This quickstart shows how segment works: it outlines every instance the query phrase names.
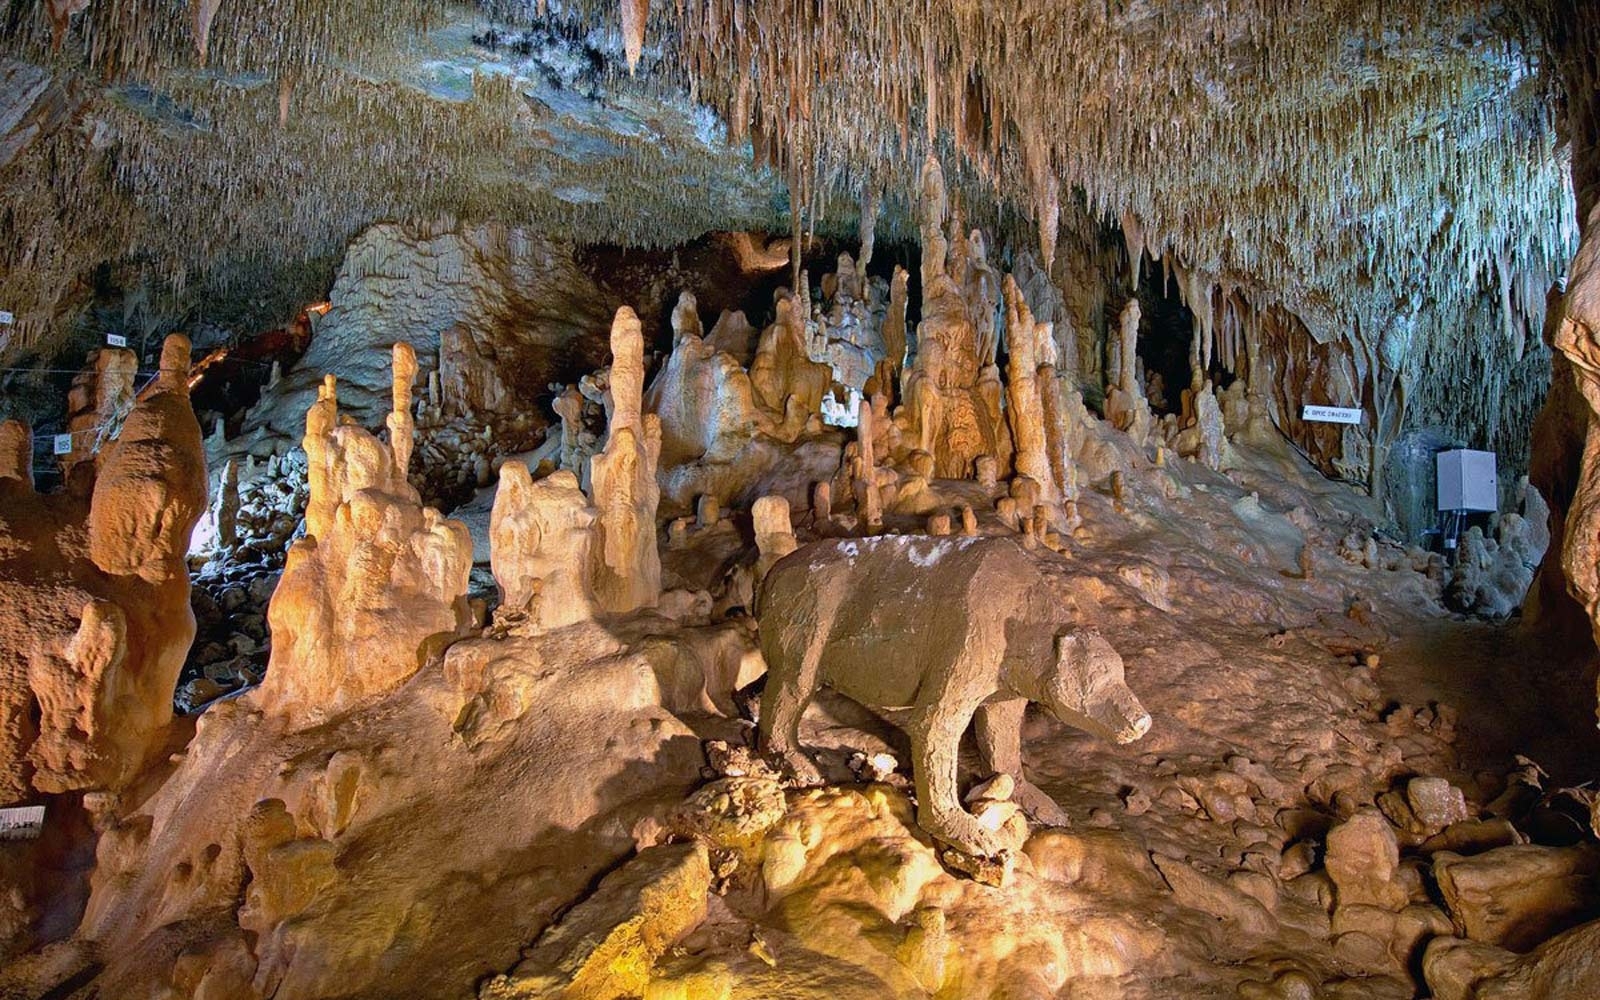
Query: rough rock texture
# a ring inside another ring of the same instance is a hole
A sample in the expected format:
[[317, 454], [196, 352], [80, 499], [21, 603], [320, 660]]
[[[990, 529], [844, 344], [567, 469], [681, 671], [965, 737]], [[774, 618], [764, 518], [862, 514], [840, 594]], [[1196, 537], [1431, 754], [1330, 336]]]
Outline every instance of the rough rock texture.
[[[616, 1000], [640, 995], [649, 982], [651, 968], [664, 952], [704, 919], [712, 875], [706, 848], [698, 843], [650, 847], [601, 882], [594, 895], [579, 904], [537, 942], [529, 956], [508, 976], [494, 978], [479, 991], [482, 1000], [564, 997], [587, 1000]], [[618, 925], [617, 913], [632, 914]]]
[[697, 316], [690, 324], [695, 299], [685, 292], [674, 312], [674, 347], [643, 399], [645, 409], [660, 417], [662, 429], [661, 462], [665, 468], [698, 461], [726, 464], [736, 459], [760, 427], [761, 411], [756, 407], [751, 378], [734, 355], [718, 350], [713, 343], [702, 337]]
[[956, 754], [959, 741], [977, 714], [981, 750], [993, 769], [1014, 779], [1025, 807], [1046, 809], [1048, 800], [1022, 776], [1022, 715], [1029, 701], [1040, 703], [1059, 720], [1124, 744], [1139, 739], [1152, 721], [1123, 680], [1122, 660], [1087, 622], [1073, 620], [1069, 599], [1021, 547], [1009, 540], [935, 539], [902, 536], [811, 544], [774, 566], [762, 582], [759, 602], [763, 652], [770, 670], [761, 713], [762, 744], [803, 774], [815, 774], [799, 752], [799, 722], [819, 686], [829, 686], [866, 705], [878, 708], [913, 707], [908, 727], [919, 800], [919, 822], [932, 834], [972, 855], [995, 856], [1011, 845], [962, 809], [956, 791]]
[[45, 496], [33, 492], [31, 439], [25, 426], [7, 423], [5, 435], [14, 450], [0, 466], [0, 743], [0, 798], [9, 803], [43, 792], [120, 788], [161, 749], [172, 714], [172, 692], [195, 632], [186, 562], [190, 532], [206, 505], [205, 468], [200, 431], [188, 398], [189, 340], [174, 334], [162, 347], [161, 372], [123, 419], [118, 436], [102, 445], [94, 462], [84, 462], [65, 493]]
[[782, 497], [770, 496], [759, 499], [752, 506], [751, 512], [755, 541], [759, 554], [754, 578], [759, 582], [777, 562], [799, 547], [791, 525], [789, 503]]
[[138, 357], [128, 349], [106, 348], [93, 351], [87, 367], [74, 378], [67, 400], [67, 428], [72, 437], [72, 450], [59, 458], [65, 475], [70, 476], [72, 468], [80, 462], [93, 458], [103, 444], [115, 436], [134, 401], [135, 379], [138, 367]]
[[1600, 921], [1594, 921], [1552, 938], [1527, 955], [1519, 955], [1506, 949], [1450, 937], [1439, 937], [1429, 944], [1422, 964], [1426, 982], [1435, 1000], [1524, 1000], [1529, 997], [1544, 1000], [1575, 1000], [1600, 994]]
[[915, 360], [905, 379], [905, 405], [900, 421], [905, 439], [914, 447], [934, 455], [937, 475], [946, 478], [968, 478], [974, 474], [977, 459], [990, 455], [1009, 466], [1011, 446], [1001, 415], [1001, 382], [991, 356], [984, 358], [971, 307], [956, 279], [965, 274], [967, 258], [950, 254], [951, 242], [943, 234], [948, 208], [943, 170], [931, 154], [922, 167], [919, 213], [922, 242], [922, 318], [917, 328]]
[[812, 359], [807, 324], [810, 319], [808, 305], [794, 295], [781, 295], [775, 304], [776, 315], [773, 323], [763, 331], [750, 367], [750, 378], [757, 402], [769, 412], [778, 415], [787, 432], [797, 419], [802, 428], [806, 416], [820, 412], [823, 398], [833, 380], [833, 373], [828, 365]]
[[1589, 844], [1564, 849], [1515, 844], [1465, 858], [1447, 853], [1436, 856], [1433, 871], [1447, 908], [1462, 937], [1522, 953], [1579, 922], [1600, 916], [1600, 850]]
[[559, 911], [634, 847], [629, 831], [662, 795], [674, 802], [688, 789], [702, 760], [697, 740], [659, 705], [662, 689], [649, 657], [598, 628], [578, 625], [559, 643], [524, 635], [467, 640], [450, 647], [442, 669], [424, 671], [380, 701], [356, 707], [331, 726], [287, 732], [248, 699], [220, 702], [202, 715], [195, 739], [150, 796], [118, 803], [102, 818], [95, 873], [81, 934], [106, 956], [97, 982], [109, 996], [151, 995], [203, 980], [198, 996], [299, 998], [463, 995], [492, 972], [510, 968]]
[[[293, 543], [267, 615], [275, 639], [266, 680], [255, 696], [262, 708], [299, 726], [315, 723], [388, 691], [413, 674], [470, 620], [465, 597], [472, 562], [471, 539], [466, 526], [424, 506], [407, 480], [401, 458], [407, 443], [386, 444], [355, 424], [341, 423], [335, 380], [330, 375], [306, 415], [304, 444], [310, 485], [305, 537]], [[393, 399], [398, 403], [409, 397], [410, 351], [404, 345], [394, 348]]]
[[1526, 483], [1522, 513], [1511, 512], [1498, 517], [1493, 538], [1487, 538], [1476, 525], [1461, 538], [1455, 566], [1451, 568], [1451, 578], [1445, 592], [1446, 601], [1454, 609], [1496, 617], [1506, 617], [1519, 607], [1527, 595], [1550, 542], [1550, 509], [1534, 486]]

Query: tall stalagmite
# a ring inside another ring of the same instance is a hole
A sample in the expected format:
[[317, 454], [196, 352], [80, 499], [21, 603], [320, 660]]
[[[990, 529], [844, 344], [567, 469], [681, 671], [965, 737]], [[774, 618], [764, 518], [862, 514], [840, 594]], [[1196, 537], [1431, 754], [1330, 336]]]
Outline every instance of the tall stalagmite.
[[655, 414], [642, 414], [644, 364], [642, 331], [637, 314], [625, 305], [616, 312], [611, 331], [612, 366], [609, 374], [612, 409], [606, 446], [591, 459], [591, 494], [598, 512], [598, 538], [592, 557], [594, 594], [599, 606], [606, 611], [621, 613], [655, 605], [661, 592], [661, 567], [657, 541], [656, 513], [661, 493], [656, 478], [662, 443], [661, 419]]

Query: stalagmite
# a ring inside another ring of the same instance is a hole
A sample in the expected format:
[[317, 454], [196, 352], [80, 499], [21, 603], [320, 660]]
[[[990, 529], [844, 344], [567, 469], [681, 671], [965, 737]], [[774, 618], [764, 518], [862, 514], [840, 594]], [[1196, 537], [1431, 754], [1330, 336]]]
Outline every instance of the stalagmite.
[[905, 269], [896, 264], [892, 275], [888, 311], [883, 324], [883, 337], [885, 348], [885, 361], [893, 378], [898, 378], [904, 365], [907, 343], [906, 313], [908, 292], [907, 285], [909, 275]]
[[[1007, 397], [1009, 404], [1007, 415], [1015, 450], [1015, 467], [1018, 475], [1028, 477], [1041, 485], [1043, 500], [1051, 502], [1057, 499], [1058, 491], [1047, 450], [1045, 415], [1039, 376], [1041, 369], [1039, 354], [1040, 343], [1049, 337], [1049, 327], [1036, 324], [1012, 277], [1008, 274], [1003, 285], [1009, 348]], [[1045, 369], [1045, 381], [1053, 380], [1053, 370]]]
[[414, 445], [415, 423], [412, 414], [412, 389], [418, 369], [414, 350], [409, 343], [402, 341], [394, 344], [392, 366], [392, 409], [386, 419], [389, 435], [389, 442], [398, 474], [403, 478], [407, 474]]
[[12, 419], [0, 422], [0, 479], [14, 479], [24, 484], [31, 491], [35, 484], [33, 466], [33, 435], [30, 427], [21, 421]]
[[798, 544], [792, 529], [788, 502], [782, 496], [766, 496], [755, 501], [751, 508], [755, 540], [759, 553], [755, 574], [757, 581], [765, 577], [771, 566], [797, 548]]
[[862, 524], [869, 531], [876, 531], [882, 526], [883, 502], [879, 486], [879, 472], [874, 445], [874, 415], [872, 402], [864, 400], [860, 405], [857, 432], [859, 468], [853, 485]]
[[71, 475], [71, 469], [81, 462], [92, 460], [102, 443], [113, 437], [133, 402], [138, 359], [130, 349], [103, 348], [94, 352], [92, 365], [77, 375], [68, 394], [68, 428], [72, 441], [72, 450], [60, 459], [64, 475]]
[[827, 481], [821, 481], [814, 484], [811, 495], [813, 519], [817, 524], [825, 524], [832, 520], [832, 485]]
[[591, 495], [598, 512], [596, 543], [591, 557], [595, 598], [602, 610], [618, 613], [656, 605], [661, 589], [661, 568], [657, 542], [656, 511], [661, 493], [655, 476], [662, 445], [662, 425], [658, 415], [641, 413], [643, 385], [643, 342], [639, 319], [630, 307], [618, 309], [611, 328], [611, 395], [613, 406], [605, 448], [591, 459]]
[[1142, 311], [1135, 297], [1129, 300], [1119, 316], [1116, 376], [1115, 385], [1107, 392], [1106, 417], [1118, 429], [1126, 431], [1141, 447], [1148, 437], [1153, 417], [1137, 376], [1138, 361], [1137, 340]]
[[217, 497], [213, 507], [213, 515], [216, 526], [216, 543], [219, 549], [225, 551], [231, 549], [238, 544], [237, 522], [239, 507], [239, 473], [237, 461], [230, 458], [225, 464], [219, 483]]
[[592, 618], [595, 610], [590, 581], [590, 549], [596, 515], [573, 473], [562, 469], [534, 483], [524, 463], [511, 461], [502, 465], [490, 521], [491, 567], [501, 592], [501, 608], [524, 615], [538, 629], [552, 629]]
[[993, 365], [984, 365], [969, 305], [948, 266], [949, 246], [941, 227], [949, 211], [943, 175], [937, 160], [930, 155], [924, 163], [919, 210], [922, 239], [922, 319], [918, 326], [916, 361], [905, 382], [905, 404], [899, 417], [905, 436], [917, 447], [935, 456], [937, 474], [945, 478], [970, 478], [974, 462], [982, 455], [994, 455], [1008, 465], [1012, 443], [1001, 419], [999, 375]]

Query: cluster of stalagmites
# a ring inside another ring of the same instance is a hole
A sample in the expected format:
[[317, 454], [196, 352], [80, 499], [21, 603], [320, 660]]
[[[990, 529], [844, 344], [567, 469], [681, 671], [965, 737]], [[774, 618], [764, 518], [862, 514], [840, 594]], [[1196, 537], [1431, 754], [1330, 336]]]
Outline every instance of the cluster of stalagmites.
[[[820, 943], [838, 939], [836, 870], [863, 871], [894, 983], [960, 997], [1030, 967], [1018, 996], [1053, 996], [1073, 974], [1131, 975], [1170, 947], [1164, 933], [1102, 912], [1075, 949], [1050, 928], [1086, 917], [1080, 881], [1098, 879], [1155, 907], [1184, 906], [1249, 936], [1308, 929], [1342, 962], [1403, 977], [1420, 966], [1436, 996], [1467, 996], [1475, 980], [1542, 967], [1548, 952], [1516, 957], [1594, 909], [1595, 849], [1533, 847], [1515, 824], [1518, 795], [1478, 809], [1439, 778], [1375, 787], [1369, 775], [1304, 758], [1307, 788], [1338, 820], [1328, 829], [1277, 822], [1302, 796], [1242, 757], [1212, 776], [1118, 793], [1130, 817], [1160, 801], [1255, 837], [1225, 881], [1188, 862], [1060, 831], [1032, 834], [1024, 817], [1054, 806], [1021, 777], [1022, 710], [1028, 701], [1078, 705], [1090, 725], [1136, 740], [1150, 725], [1104, 641], [1057, 642], [1052, 679], [1006, 677], [1009, 705], [981, 706], [994, 689], [950, 689], [971, 703], [957, 728], [935, 703], [910, 726], [918, 767], [953, 763], [965, 720], [982, 707], [980, 744], [996, 775], [958, 802], [948, 779], [918, 793], [926, 826], [1005, 857], [939, 851], [921, 834], [891, 754], [861, 757], [867, 788], [794, 790], [745, 747], [712, 749], [721, 777], [666, 813], [631, 802], [667, 776], [692, 781], [699, 745], [673, 711], [735, 712], [733, 693], [759, 671], [746, 618], [726, 613], [796, 591], [837, 605], [794, 615], [788, 631], [803, 639], [851, 598], [845, 585], [805, 587], [810, 564], [787, 562], [788, 590], [761, 584], [808, 537], [837, 539], [828, 572], [870, 574], [876, 555], [899, 568], [866, 584], [898, 597], [978, 551], [1030, 566], [1042, 549], [1074, 553], [1087, 502], [1148, 522], [1141, 494], [1178, 498], [1194, 488], [1168, 464], [1172, 454], [1224, 469], [1232, 437], [1256, 435], [1264, 417], [1248, 383], [1220, 393], [1199, 379], [1182, 391], [1181, 413], [1156, 420], [1137, 366], [1138, 305], [1124, 308], [1108, 372], [1105, 432], [1077, 386], [1076, 341], [1035, 316], [1024, 290], [948, 212], [937, 162], [923, 170], [922, 324], [906, 330], [907, 273], [876, 283], [847, 255], [813, 304], [808, 286], [780, 293], [765, 330], [727, 313], [707, 332], [690, 295], [672, 312], [673, 348], [647, 389], [642, 325], [626, 306], [611, 321], [610, 367], [557, 394], [560, 433], [532, 460], [501, 463], [486, 534], [500, 604], [492, 622], [467, 598], [474, 550], [467, 526], [426, 506], [409, 473], [454, 426], [441, 400], [495, 392], [481, 371], [445, 393], [435, 377], [419, 406], [413, 348], [397, 343], [383, 434], [343, 418], [331, 375], [306, 413], [302, 458], [272, 459], [264, 471], [228, 466], [206, 523], [216, 546], [199, 579], [233, 633], [199, 647], [184, 706], [261, 681], [253, 695], [211, 708], [169, 782], [147, 801], [92, 803], [100, 845], [85, 933], [110, 951], [145, 945], [144, 913], [175, 925], [219, 912], [221, 929], [185, 943], [171, 972], [176, 995], [327, 996], [348, 965], [376, 981], [449, 907], [363, 904], [341, 877], [397, 842], [384, 825], [428, 808], [430, 762], [515, 781], [539, 767], [542, 794], [484, 807], [516, 812], [552, 851], [574, 848], [569, 833], [595, 819], [595, 868], [502, 885], [485, 874], [532, 844], [467, 860], [438, 893], [575, 894], [626, 849], [639, 853], [538, 939], [512, 971], [482, 984], [483, 997], [713, 995], [749, 970], [675, 964], [668, 947], [708, 928], [713, 894], [756, 892], [740, 903]], [[188, 533], [205, 506], [200, 434], [187, 405], [185, 344], [173, 341], [156, 384], [136, 403], [104, 386], [133, 369], [113, 355], [73, 401], [83, 430], [120, 421], [120, 436], [75, 459], [65, 495], [46, 508], [31, 490], [26, 432], [6, 424], [0, 481], [9, 547], [0, 551], [0, 596], [15, 612], [0, 633], [13, 672], [4, 719], [6, 793], [117, 788], [156, 754], [186, 648]], [[957, 619], [990, 623], [988, 600], [1066, 606], [1009, 573], [1010, 588], [973, 586], [936, 620], [913, 623], [937, 638]], [[662, 557], [728, 538], [721, 594], [679, 588]], [[1367, 527], [1336, 547], [1349, 563], [1444, 576], [1436, 560], [1380, 543]], [[1164, 613], [1173, 609], [1166, 569], [1130, 561], [1085, 590], [1123, 588]], [[1466, 565], [1494, 578], [1502, 551], [1524, 568], [1538, 539], [1508, 516], [1496, 550], [1470, 537]], [[969, 934], [1025, 910], [1055, 917], [1015, 931], [1027, 960], [1006, 964]], [[192, 807], [221, 766], [254, 799], [220, 811]], [[1298, 577], [1318, 585], [1313, 525], [1303, 510], [1278, 519], [1301, 544]], [[1394, 710], [1388, 724], [1403, 735], [1449, 728], [1440, 711]], [[1241, 997], [1306, 996], [1313, 980], [1295, 970]], [[249, 621], [288, 543], [264, 623]], [[749, 508], [755, 564], [728, 514]], [[465, 447], [482, 482], [494, 471], [491, 448]], [[1249, 494], [1231, 506], [1241, 523], [1269, 517]], [[943, 650], [958, 657], [1009, 644], [991, 636]], [[472, 848], [478, 841], [434, 810], [426, 815]], [[1481, 603], [1503, 583], [1458, 583]], [[798, 729], [796, 697], [772, 699]], [[941, 863], [976, 876], [951, 888]], [[1360, 667], [1349, 685], [1377, 694]], [[329, 754], [317, 731], [347, 742]]]
[[305, 450], [309, 488], [304, 537], [292, 544], [267, 616], [274, 640], [266, 679], [257, 695], [264, 707], [299, 720], [317, 720], [386, 692], [416, 672], [430, 656], [471, 623], [465, 595], [472, 562], [470, 537], [465, 526], [423, 506], [407, 477], [413, 446], [412, 391], [417, 359], [403, 342], [394, 348], [393, 408], [388, 418], [389, 442], [339, 419], [335, 380], [330, 375], [306, 419]]

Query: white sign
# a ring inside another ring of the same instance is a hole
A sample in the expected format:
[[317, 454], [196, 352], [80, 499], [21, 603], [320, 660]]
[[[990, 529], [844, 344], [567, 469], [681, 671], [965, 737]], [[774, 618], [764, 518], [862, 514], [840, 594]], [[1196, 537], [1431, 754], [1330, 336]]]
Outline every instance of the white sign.
[[45, 805], [32, 806], [0, 808], [0, 840], [16, 840], [36, 838], [42, 831], [45, 812]]
[[1358, 408], [1351, 408], [1315, 405], [1303, 405], [1302, 417], [1303, 421], [1349, 424], [1357, 424], [1361, 423], [1362, 411]]
[[116, 334], [107, 334], [106, 340], [108, 345], [114, 347], [123, 348], [127, 348], [127, 339], [124, 335]]
[[58, 455], [66, 455], [71, 453], [73, 449], [72, 434], [61, 434], [53, 436], [53, 454]]
[[8, 311], [0, 311], [0, 325], [9, 325], [13, 324], [15, 319], [14, 314]]

